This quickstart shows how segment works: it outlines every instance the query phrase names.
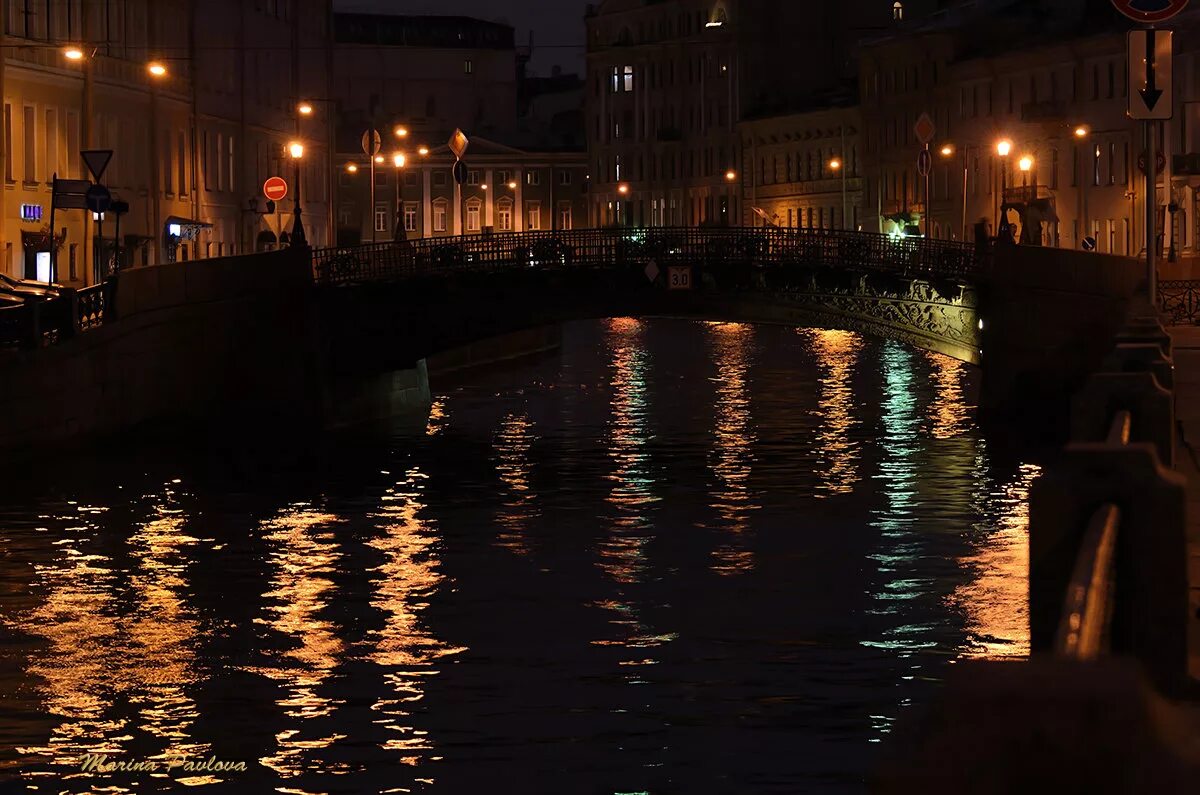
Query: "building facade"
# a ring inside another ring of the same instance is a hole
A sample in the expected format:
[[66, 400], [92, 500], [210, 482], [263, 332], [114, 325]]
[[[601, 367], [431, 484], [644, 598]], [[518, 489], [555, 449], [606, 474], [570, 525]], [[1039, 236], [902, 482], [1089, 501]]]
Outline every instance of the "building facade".
[[936, 3], [869, 0], [809, 3], [781, 3], [768, 0], [608, 0], [591, 9], [587, 18], [587, 103], [585, 111], [592, 182], [590, 221], [596, 225], [695, 225], [736, 223], [750, 212], [742, 203], [747, 182], [738, 123], [748, 119], [843, 103], [854, 95], [855, 43], [865, 29], [887, 29], [902, 19], [927, 13]]
[[746, 165], [737, 180], [744, 199], [739, 224], [751, 226], [765, 223], [783, 227], [798, 228], [860, 230], [864, 220], [862, 165], [860, 155], [862, 120], [857, 106], [768, 117], [743, 122], [738, 126], [742, 144], [741, 161]]
[[[247, 251], [262, 229], [272, 229], [272, 220], [250, 210], [263, 179], [293, 165], [280, 163], [285, 144], [297, 136], [295, 98], [305, 92], [327, 97], [320, 61], [311, 55], [328, 49], [329, 0], [213, 0], [202, 5], [195, 0], [65, 0], [53, 3], [0, 3], [6, 57], [0, 67], [0, 91], [4, 99], [2, 155], [6, 189], [0, 193], [0, 232], [4, 272], [19, 277], [50, 279], [50, 250], [56, 249], [57, 281], [77, 288], [95, 283], [114, 266], [118, 248], [125, 267]], [[89, 179], [79, 151], [106, 148], [114, 153], [101, 182], [130, 207], [118, 220], [110, 211], [102, 220], [83, 210], [58, 210], [50, 227], [52, 179]], [[315, 195], [308, 212], [311, 243], [327, 242], [330, 230], [328, 129], [323, 124], [299, 131], [307, 146], [301, 169]], [[305, 59], [318, 62], [297, 69]]]
[[[587, 166], [578, 138], [561, 125], [578, 119], [570, 114], [570, 91], [561, 105], [536, 118], [518, 113], [522, 92], [519, 80], [527, 54], [517, 48], [511, 26], [463, 17], [362, 14], [336, 14], [336, 52], [333, 68], [334, 91], [339, 100], [337, 147], [337, 236], [340, 244], [392, 240], [402, 233], [407, 239], [477, 233], [566, 229], [586, 225]], [[458, 129], [468, 136], [463, 185], [459, 185], [451, 172], [455, 161], [447, 142]], [[362, 146], [372, 130], [379, 132], [381, 147], [374, 158]], [[403, 167], [396, 167], [396, 155], [403, 155]]]
[[567, 230], [586, 225], [586, 166], [581, 152], [527, 152], [473, 137], [464, 162], [466, 166], [464, 185], [457, 185], [452, 172], [455, 159], [446, 146], [426, 146], [430, 154], [422, 156], [417, 149], [407, 149], [404, 167], [397, 168], [391, 155], [373, 167], [361, 153], [345, 163], [338, 177], [338, 230], [343, 245], [406, 239], [428, 238], [480, 233]]
[[[1144, 250], [1144, 141], [1140, 125], [1127, 119], [1129, 86], [1125, 33], [1130, 24], [1110, 9], [1079, 3], [1044, 3], [1033, 15], [1022, 17], [1012, 2], [992, 2], [945, 17], [940, 24], [872, 44], [863, 51], [860, 88], [865, 140], [864, 184], [872, 231], [897, 232], [907, 224], [919, 224], [923, 233], [941, 238], [974, 240], [977, 231], [994, 236], [1004, 207], [1009, 224], [1020, 242], [1095, 250], [1134, 257]], [[1163, 251], [1194, 252], [1196, 245], [1196, 193], [1200, 175], [1174, 172], [1197, 147], [1196, 40], [1200, 15], [1190, 12], [1171, 21], [1176, 32], [1176, 120], [1163, 126], [1158, 148], [1181, 156], [1166, 158], [1157, 198]], [[928, 200], [916, 163], [921, 148], [913, 127], [922, 113], [930, 114], [936, 131], [930, 145], [933, 162]]]

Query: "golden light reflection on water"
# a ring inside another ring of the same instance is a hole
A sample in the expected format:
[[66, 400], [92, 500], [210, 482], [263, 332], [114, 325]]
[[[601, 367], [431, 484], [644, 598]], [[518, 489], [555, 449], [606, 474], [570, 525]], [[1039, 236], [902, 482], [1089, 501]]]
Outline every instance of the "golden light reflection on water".
[[[625, 593], [625, 589], [644, 580], [648, 567], [646, 548], [652, 538], [653, 522], [648, 512], [660, 498], [656, 494], [648, 447], [650, 440], [647, 377], [649, 358], [645, 345], [643, 322], [630, 318], [609, 319], [605, 340], [611, 364], [611, 411], [608, 427], [608, 456], [614, 468], [606, 477], [610, 484], [606, 501], [615, 510], [609, 518], [611, 532], [599, 545], [600, 568], [622, 587], [615, 598], [596, 601], [597, 606], [614, 614], [609, 624], [619, 629], [620, 637], [594, 640], [592, 645], [621, 647], [632, 651], [656, 647], [675, 639], [675, 634], [655, 632], [641, 620], [639, 608]], [[658, 661], [642, 652], [620, 664], [633, 666], [652, 665]], [[635, 672], [626, 677], [632, 684], [641, 681]]]
[[530, 554], [526, 532], [540, 514], [536, 497], [531, 485], [531, 463], [528, 456], [534, 440], [532, 421], [525, 413], [511, 413], [504, 418], [493, 445], [497, 472], [505, 488], [497, 521], [501, 529], [499, 544], [519, 554]]
[[[85, 754], [107, 754], [112, 761], [130, 757], [132, 744], [138, 742], [138, 759], [159, 760], [202, 757], [210, 753], [209, 745], [191, 738], [191, 728], [201, 715], [188, 689], [198, 680], [194, 662], [201, 627], [188, 603], [187, 566], [191, 549], [199, 541], [185, 532], [185, 518], [178, 505], [176, 481], [144, 498], [151, 518], [137, 524], [127, 542], [129, 562], [127, 582], [110, 557], [92, 551], [104, 529], [96, 521], [108, 509], [75, 505], [76, 515], [46, 517], [59, 527], [55, 559], [35, 566], [35, 587], [44, 588], [45, 598], [39, 607], [9, 624], [13, 629], [47, 640], [48, 652], [32, 657], [26, 671], [38, 678], [43, 713], [59, 719], [45, 746], [20, 748], [18, 752], [41, 758], [56, 768], [72, 768], [71, 777], [109, 785], [107, 791], [126, 791], [111, 783], [115, 774], [78, 770]], [[175, 776], [180, 783], [196, 785], [220, 782], [216, 776]], [[133, 714], [125, 715], [124, 703], [133, 706]]]
[[966, 614], [968, 639], [960, 654], [965, 657], [999, 658], [1028, 656], [1030, 649], [1028, 606], [1028, 498], [1030, 487], [1042, 469], [1035, 464], [1022, 464], [1015, 478], [988, 502], [987, 513], [999, 517], [995, 527], [977, 540], [974, 553], [960, 558], [961, 567], [973, 574], [973, 579], [958, 586], [950, 600]]
[[426, 431], [426, 436], [435, 436], [441, 433], [449, 424], [449, 419], [446, 408], [446, 401], [444, 397], [435, 397], [432, 401], [430, 408]]
[[749, 487], [754, 459], [753, 445], [755, 441], [751, 415], [749, 375], [754, 345], [754, 327], [748, 324], [728, 323], [706, 323], [710, 345], [718, 372], [715, 380], [713, 448], [709, 456], [709, 467], [716, 479], [710, 490], [712, 507], [729, 537], [714, 552], [713, 571], [726, 576], [751, 570], [754, 565], [753, 553], [747, 548], [743, 536], [749, 528], [749, 515], [760, 508]]
[[606, 339], [611, 361], [611, 387], [613, 391], [608, 431], [609, 455], [614, 470], [606, 476], [611, 485], [606, 500], [615, 510], [611, 523], [611, 534], [600, 546], [601, 568], [619, 583], [639, 582], [646, 569], [645, 547], [649, 543], [652, 526], [647, 511], [659, 499], [653, 492], [654, 481], [650, 468], [647, 384], [648, 353], [645, 347], [641, 321], [629, 318], [609, 319]]
[[930, 365], [930, 374], [934, 388], [934, 398], [928, 409], [928, 414], [931, 425], [931, 433], [934, 439], [948, 439], [958, 436], [972, 426], [972, 408], [965, 399], [963, 388], [963, 379], [966, 373], [967, 365], [960, 361], [938, 353], [925, 352], [925, 356]]
[[373, 702], [371, 709], [381, 715], [375, 722], [394, 734], [381, 745], [385, 750], [396, 752], [403, 764], [415, 766], [428, 759], [435, 746], [428, 734], [413, 723], [414, 706], [424, 698], [425, 681], [439, 673], [434, 666], [441, 658], [465, 651], [464, 647], [452, 647], [432, 635], [421, 617], [443, 581], [438, 550], [440, 539], [435, 527], [420, 516], [426, 507], [423, 497], [426, 475], [414, 467], [407, 472], [404, 479], [386, 492], [381, 501], [381, 511], [372, 517], [381, 521], [379, 535], [367, 544], [385, 555], [384, 563], [372, 570], [372, 595], [369, 602], [384, 614], [384, 627], [368, 636], [367, 643], [373, 647], [366, 658], [383, 668], [389, 694]]
[[282, 510], [278, 516], [260, 526], [268, 532], [263, 538], [272, 545], [267, 559], [274, 572], [265, 598], [267, 616], [255, 620], [276, 634], [267, 643], [284, 643], [284, 649], [268, 651], [276, 664], [249, 669], [281, 684], [282, 689], [277, 702], [284, 716], [291, 719], [291, 727], [276, 733], [276, 750], [258, 760], [284, 778], [292, 778], [312, 769], [334, 773], [345, 766], [318, 758], [318, 753], [346, 736], [337, 733], [311, 737], [305, 734], [306, 722], [331, 715], [340, 702], [323, 695], [320, 690], [340, 663], [346, 648], [337, 628], [322, 615], [337, 594], [331, 576], [337, 569], [341, 557], [331, 528], [341, 520], [303, 503]]
[[821, 465], [816, 474], [821, 478], [815, 494], [820, 497], [851, 493], [859, 477], [857, 464], [861, 454], [859, 444], [850, 433], [856, 423], [854, 393], [852, 381], [859, 354], [864, 344], [861, 335], [851, 331], [820, 329], [809, 329], [801, 331], [808, 339], [820, 372], [819, 414], [823, 422], [816, 435]]

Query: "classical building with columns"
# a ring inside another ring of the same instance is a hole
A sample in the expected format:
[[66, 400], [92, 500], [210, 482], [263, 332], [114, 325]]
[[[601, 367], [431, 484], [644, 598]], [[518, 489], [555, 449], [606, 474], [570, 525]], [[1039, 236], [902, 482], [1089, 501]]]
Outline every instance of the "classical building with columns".
[[[333, 89], [340, 102], [337, 141], [337, 237], [340, 244], [392, 240], [402, 231], [407, 239], [487, 232], [566, 229], [586, 225], [587, 167], [583, 150], [570, 148], [570, 136], [539, 134], [518, 113], [521, 79], [529, 52], [516, 46], [511, 26], [463, 17], [374, 14], [336, 14]], [[452, 170], [455, 159], [447, 144], [457, 129], [469, 136], [463, 185], [456, 183]], [[378, 131], [382, 144], [376, 157], [369, 157], [362, 145], [368, 130]], [[403, 155], [403, 167], [396, 168], [396, 155]]]
[[[282, 225], [290, 223], [290, 205], [273, 217], [262, 212], [261, 185], [266, 177], [279, 174], [294, 182], [295, 166], [284, 158], [285, 145], [297, 136], [306, 146], [301, 164], [309, 242], [328, 243], [332, 224], [329, 184], [329, 121], [313, 120], [298, 128], [297, 97], [327, 97], [331, 0], [57, 0], [46, 2], [0, 2], [0, 89], [4, 104], [0, 158], [6, 186], [0, 194], [1, 271], [21, 278], [50, 279], [50, 247], [57, 248], [57, 282], [78, 288], [97, 282], [114, 266], [118, 249], [124, 267], [249, 251], [266, 231], [274, 242]], [[56, 211], [50, 234], [52, 178], [89, 179], [79, 151], [109, 148], [114, 154], [101, 181], [130, 208], [119, 220], [109, 211], [102, 222], [83, 209]]]

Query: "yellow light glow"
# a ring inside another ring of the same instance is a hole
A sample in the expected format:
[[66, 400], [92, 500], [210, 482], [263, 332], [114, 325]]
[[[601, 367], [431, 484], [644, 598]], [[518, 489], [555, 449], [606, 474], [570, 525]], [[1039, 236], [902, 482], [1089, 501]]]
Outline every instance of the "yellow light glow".
[[162, 77], [167, 74], [167, 70], [165, 66], [158, 62], [151, 62], [147, 67], [150, 74], [156, 77]]
[[731, 182], [736, 180], [736, 172], [732, 169], [727, 171], [725, 176], [727, 181]]
[[623, 195], [629, 193], [629, 186], [626, 184], [622, 184], [618, 186], [618, 192]]
[[830, 161], [829, 164], [830, 169], [836, 171], [841, 168], [841, 161], [835, 158]]
[[298, 104], [297, 109], [300, 114], [305, 116], [313, 114], [313, 106], [306, 102]]
[[408, 136], [409, 132], [407, 128], [402, 126], [395, 127], [395, 135], [402, 138]]
[[1089, 132], [1088, 127], [1081, 125], [1076, 127], [1074, 131], [1074, 135], [1079, 138], [1082, 138], [1087, 136]]
[[510, 189], [516, 190], [517, 184], [515, 181], [510, 181], [507, 186]]
[[406, 156], [402, 153], [396, 153], [393, 157], [393, 163], [396, 168], [403, 168], [406, 163]]
[[80, 48], [71, 46], [64, 49], [63, 53], [66, 58], [73, 61], [82, 60], [84, 57], [84, 53]]
[[346, 171], [349, 173], [356, 173], [358, 170], [357, 164], [351, 163], [346, 166]]
[[481, 190], [486, 191], [488, 190], [488, 185], [486, 184], [481, 184]]
[[304, 152], [304, 148], [302, 144], [298, 142], [291, 142], [288, 146], [288, 152], [293, 159], [299, 159], [303, 157]]
[[428, 156], [430, 151], [428, 147], [422, 146], [417, 150], [421, 156]]
[[1033, 165], [1033, 158], [1027, 154], [1019, 160], [1019, 167], [1021, 171], [1026, 172], [1030, 171]]
[[381, 155], [376, 155], [374, 159], [374, 163], [380, 164], [384, 163], [384, 157]]
[[997, 152], [1000, 157], [1007, 157], [1011, 152], [1012, 146], [1011, 142], [1006, 139], [998, 142], [997, 145]]
[[954, 152], [954, 146], [947, 144], [942, 147], [940, 151], [943, 156], [947, 157], [951, 156]]

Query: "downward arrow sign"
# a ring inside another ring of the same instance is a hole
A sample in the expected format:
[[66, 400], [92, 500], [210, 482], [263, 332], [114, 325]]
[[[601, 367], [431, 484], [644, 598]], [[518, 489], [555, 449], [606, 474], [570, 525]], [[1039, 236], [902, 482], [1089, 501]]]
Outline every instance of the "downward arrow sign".
[[1162, 95], [1162, 91], [1157, 88], [1156, 63], [1156, 41], [1154, 29], [1147, 29], [1146, 34], [1146, 81], [1145, 88], [1138, 90], [1148, 110], [1153, 111]]

